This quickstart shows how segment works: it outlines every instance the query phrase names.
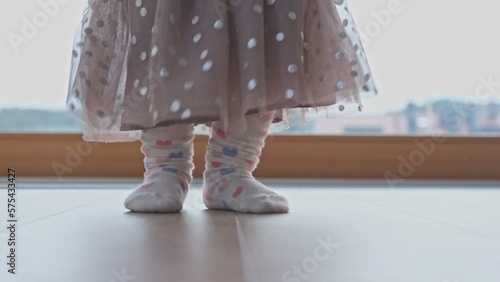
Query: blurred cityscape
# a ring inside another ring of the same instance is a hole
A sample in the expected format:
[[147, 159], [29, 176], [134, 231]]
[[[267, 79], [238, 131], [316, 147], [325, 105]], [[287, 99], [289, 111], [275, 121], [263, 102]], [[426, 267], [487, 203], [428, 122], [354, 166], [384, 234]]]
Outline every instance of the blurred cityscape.
[[[366, 112], [349, 116], [327, 119], [319, 119], [293, 127], [289, 130], [280, 134], [346, 135], [432, 135], [437, 129], [452, 135], [500, 135], [500, 103], [492, 102], [485, 104], [468, 104], [451, 100], [437, 100], [423, 105], [410, 103], [402, 110], [378, 114]], [[69, 133], [82, 132], [83, 124], [78, 118], [68, 111], [57, 111], [25, 109], [0, 109], [0, 132]]]
[[423, 105], [419, 105], [412, 103], [408, 103], [405, 109], [399, 111], [395, 111], [379, 114], [373, 114], [369, 113], [333, 119], [321, 119], [316, 121], [310, 125], [310, 131], [319, 134], [366, 135], [431, 135], [438, 130], [446, 133], [450, 135], [500, 135], [500, 103], [493, 102], [486, 104], [465, 104], [460, 102], [449, 100], [440, 100]]

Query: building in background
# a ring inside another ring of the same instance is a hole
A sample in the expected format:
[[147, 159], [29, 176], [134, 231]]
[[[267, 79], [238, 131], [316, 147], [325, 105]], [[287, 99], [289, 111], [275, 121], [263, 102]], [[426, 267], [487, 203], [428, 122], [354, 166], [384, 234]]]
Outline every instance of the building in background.
[[453, 135], [477, 135], [500, 134], [500, 103], [493, 102], [484, 105], [470, 104], [466, 104], [450, 100], [441, 100], [423, 105], [417, 105], [413, 103], [409, 103], [404, 110], [378, 114], [363, 113], [358, 115], [328, 119], [323, 119], [315, 121], [311, 129], [313, 134], [356, 135], [432, 135], [438, 130]]

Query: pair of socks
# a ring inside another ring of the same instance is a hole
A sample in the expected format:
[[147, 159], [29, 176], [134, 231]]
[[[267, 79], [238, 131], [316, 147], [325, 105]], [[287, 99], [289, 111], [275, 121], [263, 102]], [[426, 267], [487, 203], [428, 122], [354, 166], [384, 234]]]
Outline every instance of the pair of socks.
[[[244, 132], [235, 127], [224, 130], [221, 122], [213, 122], [205, 159], [206, 163], [205, 167], [203, 189], [203, 201], [207, 208], [211, 209], [228, 210], [246, 213], [284, 213], [289, 211], [287, 199], [274, 192], [253, 177], [252, 173], [257, 166], [267, 133], [268, 129], [273, 118], [274, 112], [250, 115], [245, 118], [246, 128]], [[130, 194], [125, 201], [125, 207], [131, 211], [142, 212], [170, 213], [180, 211], [186, 197], [192, 179], [193, 161], [193, 124], [182, 124], [166, 127], [156, 128], [143, 131], [141, 138], [142, 145], [141, 150], [145, 156], [144, 161], [146, 170], [143, 183]]]

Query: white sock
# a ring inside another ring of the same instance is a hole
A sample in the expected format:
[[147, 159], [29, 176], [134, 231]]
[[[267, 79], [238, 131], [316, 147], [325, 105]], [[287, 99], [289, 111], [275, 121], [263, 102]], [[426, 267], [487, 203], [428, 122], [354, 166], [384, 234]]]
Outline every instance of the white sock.
[[264, 141], [267, 136], [267, 131], [274, 116], [274, 112], [246, 116], [247, 130], [240, 134], [237, 129], [223, 130], [221, 122], [213, 122], [212, 131], [207, 150], [204, 177], [204, 203], [210, 209], [219, 209], [250, 213], [285, 213], [289, 210], [286, 198], [272, 191], [267, 187], [253, 178], [252, 174], [258, 163], [261, 150], [264, 146]]
[[144, 175], [144, 179], [143, 184], [136, 188], [126, 199], [124, 204], [126, 208], [132, 211], [139, 212], [171, 213], [180, 211], [187, 194], [189, 184], [192, 182], [192, 171], [194, 167], [192, 160], [193, 156], [193, 124], [185, 124], [151, 129], [143, 131], [141, 138], [142, 145], [141, 150], [145, 156], [144, 161], [146, 171]]

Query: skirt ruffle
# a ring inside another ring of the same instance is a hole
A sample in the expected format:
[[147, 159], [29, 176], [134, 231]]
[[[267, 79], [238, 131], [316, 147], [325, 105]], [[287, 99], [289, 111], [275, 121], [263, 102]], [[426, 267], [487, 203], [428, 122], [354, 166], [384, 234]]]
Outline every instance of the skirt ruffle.
[[344, 0], [144, 0], [90, 0], [76, 34], [67, 104], [70, 109], [82, 117], [86, 124], [84, 139], [91, 141], [133, 141], [139, 138], [141, 129], [184, 123], [207, 124], [221, 119], [226, 126], [233, 126], [245, 130], [245, 115], [276, 111], [273, 130], [283, 130], [296, 123], [319, 117], [331, 117], [362, 110], [362, 100], [378, 93], [353, 19]]

